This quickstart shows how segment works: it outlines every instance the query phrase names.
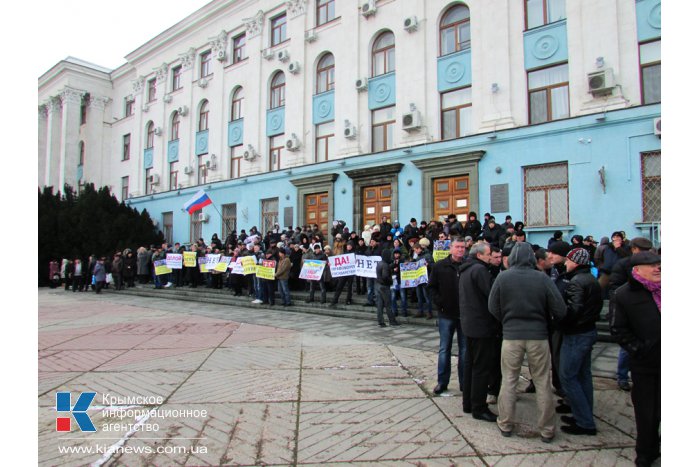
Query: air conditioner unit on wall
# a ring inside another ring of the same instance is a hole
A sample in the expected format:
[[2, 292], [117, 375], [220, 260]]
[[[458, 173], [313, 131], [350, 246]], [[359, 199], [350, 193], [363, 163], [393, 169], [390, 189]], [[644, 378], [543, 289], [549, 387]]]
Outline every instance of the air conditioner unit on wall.
[[198, 80], [197, 83], [199, 87], [203, 88], [207, 87], [208, 83], [208, 79], [204, 78], [202, 78]]
[[659, 117], [660, 118], [655, 118], [653, 124], [654, 122], [654, 135], [660, 137], [661, 137], [661, 118]]
[[164, 100], [165, 103], [169, 103], [172, 102], [173, 98], [172, 95], [168, 95], [170, 94], [166, 95], [165, 95], [163, 100]]
[[254, 160], [257, 156], [258, 155], [253, 146], [249, 144], [247, 150], [243, 153], [243, 157], [246, 161], [250, 161]]
[[219, 61], [225, 61], [226, 59], [226, 54], [225, 50], [219, 50], [218, 52], [217, 50], [216, 59]]
[[404, 21], [404, 30], [408, 31], [409, 32], [413, 32], [417, 30], [418, 28], [418, 21], [416, 16], [410, 16], [412, 17], [405, 18]]
[[589, 90], [590, 93], [595, 96], [600, 96], [612, 94], [612, 91], [615, 86], [612, 69], [608, 68], [603, 70], [589, 73], [587, 77]]
[[297, 63], [296, 61], [294, 62], [289, 63], [288, 67], [288, 71], [293, 74], [298, 74], [301, 70], [301, 66], [298, 61]]
[[158, 174], [154, 174], [149, 177], [151, 185], [158, 185], [160, 181], [160, 178]]
[[292, 151], [296, 151], [300, 149], [301, 143], [296, 135], [297, 134], [292, 133], [289, 139], [287, 139], [285, 145], [287, 150]]
[[402, 114], [402, 129], [406, 131], [415, 131], [420, 129], [421, 125], [421, 121], [420, 114], [416, 109], [412, 111], [407, 113]]
[[305, 40], [308, 42], [313, 42], [317, 40], [317, 34], [315, 30], [310, 30], [305, 32]]
[[183, 170], [184, 173], [189, 175], [193, 173], [193, 171], [192, 167], [189, 166], [185, 166]]
[[209, 216], [205, 213], [199, 213], [198, 216], [198, 221], [201, 222], [208, 222], [209, 218]]
[[287, 62], [289, 59], [289, 52], [285, 49], [281, 50], [279, 50], [276, 55], [278, 60], [283, 62]]
[[154, 130], [154, 134], [157, 136], [160, 136], [162, 133], [162, 129], [160, 127], [156, 127]]
[[358, 78], [355, 83], [355, 87], [357, 91], [362, 91], [366, 90], [368, 86], [368, 82], [367, 78]]
[[360, 11], [363, 16], [368, 17], [375, 14], [377, 10], [376, 4], [376, 0], [366, 0], [361, 3]]
[[183, 105], [184, 106], [180, 106], [177, 110], [178, 114], [182, 116], [186, 116], [188, 113], [188, 107]]
[[356, 131], [356, 127], [352, 125], [350, 121], [349, 120], [345, 120], [345, 125], [343, 133], [344, 137], [348, 139], [353, 139], [355, 138], [357, 133]]
[[274, 52], [269, 48], [262, 50], [262, 57], [267, 60], [271, 60], [274, 56]]

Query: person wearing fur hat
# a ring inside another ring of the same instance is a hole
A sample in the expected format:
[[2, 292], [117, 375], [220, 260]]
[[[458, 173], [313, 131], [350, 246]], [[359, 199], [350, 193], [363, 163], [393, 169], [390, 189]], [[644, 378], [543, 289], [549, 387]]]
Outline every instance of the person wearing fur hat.
[[574, 435], [596, 435], [597, 431], [593, 414], [593, 389], [591, 367], [591, 359], [592, 349], [597, 337], [596, 322], [599, 318], [603, 303], [601, 287], [591, 273], [590, 257], [587, 250], [580, 248], [574, 248], [566, 255], [565, 268], [566, 266], [564, 297], [566, 308], [566, 316], [559, 325], [563, 335], [559, 366], [559, 379], [571, 407], [562, 405], [556, 408], [558, 413], [572, 412], [573, 416], [562, 415], [562, 420], [566, 425], [561, 428], [563, 432]]

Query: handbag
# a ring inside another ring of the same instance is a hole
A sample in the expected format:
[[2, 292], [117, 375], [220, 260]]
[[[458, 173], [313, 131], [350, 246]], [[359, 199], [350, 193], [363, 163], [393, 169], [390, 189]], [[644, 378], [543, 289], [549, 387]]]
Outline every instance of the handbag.
[[106, 273], [106, 283], [108, 284], [112, 283], [113, 280], [112, 273], [108, 273], [107, 275]]
[[95, 275], [92, 275], [92, 279], [91, 283], [93, 286], [96, 285], [96, 280]]

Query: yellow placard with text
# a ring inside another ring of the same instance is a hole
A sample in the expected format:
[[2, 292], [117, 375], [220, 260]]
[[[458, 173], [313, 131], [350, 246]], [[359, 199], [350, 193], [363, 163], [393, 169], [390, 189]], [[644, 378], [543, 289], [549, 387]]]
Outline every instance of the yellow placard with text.
[[196, 261], [197, 253], [195, 252], [183, 252], [183, 255], [184, 267], [196, 267]]
[[252, 256], [247, 256], [239, 258], [241, 264], [243, 268], [243, 275], [257, 274], [256, 267], [255, 258]]
[[263, 279], [270, 280], [274, 280], [275, 268], [271, 267], [267, 267], [262, 265], [257, 265], [256, 272], [256, 276]]

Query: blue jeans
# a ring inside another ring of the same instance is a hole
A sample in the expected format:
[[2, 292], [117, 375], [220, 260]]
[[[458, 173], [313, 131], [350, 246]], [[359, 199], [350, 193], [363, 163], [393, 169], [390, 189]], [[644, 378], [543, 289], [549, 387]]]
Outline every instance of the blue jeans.
[[290, 292], [289, 287], [288, 280], [283, 280], [279, 279], [278, 282], [278, 290], [280, 294], [283, 305], [289, 305], [291, 302]]
[[392, 293], [391, 300], [391, 305], [393, 313], [398, 316], [397, 307], [397, 301], [400, 294], [401, 301], [401, 310], [403, 315], [406, 316], [407, 314], [407, 304], [406, 289], [402, 288], [397, 289], [392, 287], [391, 292]]
[[[432, 316], [432, 302], [430, 292], [427, 287], [427, 284], [419, 284], [416, 291], [417, 295], [419, 315], [425, 311]], [[427, 305], [424, 307], [424, 303]]]
[[368, 278], [367, 279], [367, 303], [374, 305], [376, 303], [375, 292], [375, 287], [376, 279]]
[[578, 426], [588, 429], [596, 429], [593, 414], [593, 389], [591, 367], [591, 360], [592, 348], [596, 340], [597, 334], [596, 329], [578, 334], [564, 335], [561, 349], [559, 375], [562, 387], [568, 398], [572, 409], [572, 413]]
[[256, 276], [254, 279], [255, 293], [255, 297], [256, 299], [264, 301], [263, 297], [264, 293], [262, 279], [261, 279]]
[[440, 340], [440, 345], [438, 357], [438, 384], [447, 389], [450, 380], [451, 372], [451, 358], [452, 344], [455, 331], [457, 332], [458, 348], [458, 374], [460, 390], [463, 386], [464, 365], [467, 359], [467, 343], [460, 324], [460, 320], [440, 317], [438, 320], [438, 325]]
[[625, 349], [621, 347], [619, 351], [618, 357], [617, 372], [617, 383], [629, 383], [630, 361], [629, 355]]

